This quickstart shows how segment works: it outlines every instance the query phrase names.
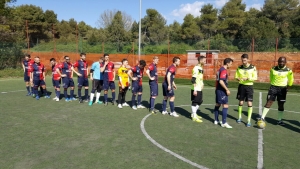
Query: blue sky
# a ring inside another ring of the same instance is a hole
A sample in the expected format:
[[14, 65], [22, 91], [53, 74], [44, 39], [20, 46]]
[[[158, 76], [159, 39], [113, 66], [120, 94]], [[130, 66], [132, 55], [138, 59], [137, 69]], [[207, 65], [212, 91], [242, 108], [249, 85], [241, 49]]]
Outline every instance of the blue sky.
[[[44, 11], [48, 9], [54, 11], [57, 15], [58, 20], [68, 20], [73, 17], [77, 21], [83, 21], [87, 24], [93, 27], [98, 27], [97, 21], [99, 18], [100, 14], [107, 10], [114, 10], [114, 9], [126, 12], [129, 15], [135, 20], [138, 21], [139, 19], [139, 0], [73, 0], [18, 0], [14, 5], [16, 6], [24, 4], [32, 4], [41, 7]], [[142, 0], [142, 19], [146, 14], [146, 9], [152, 8], [156, 9], [159, 13], [163, 15], [167, 21], [167, 25], [171, 23], [175, 20], [182, 23], [184, 16], [188, 13], [192, 13], [195, 17], [200, 15], [199, 11], [203, 5], [208, 3], [213, 4], [213, 6], [219, 9], [228, 1], [226, 0], [205, 0], [201, 1], [189, 0]], [[242, 0], [247, 6], [247, 10], [252, 7], [259, 9], [263, 6], [264, 0]]]

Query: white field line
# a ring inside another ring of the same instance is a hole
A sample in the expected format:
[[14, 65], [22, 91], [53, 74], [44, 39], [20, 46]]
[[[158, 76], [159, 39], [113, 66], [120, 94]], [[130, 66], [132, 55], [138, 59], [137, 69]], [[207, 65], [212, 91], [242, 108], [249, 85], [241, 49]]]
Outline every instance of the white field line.
[[[263, 169], [263, 131], [262, 129], [258, 129], [258, 150], [257, 165], [257, 169]], [[262, 94], [260, 91], [259, 96], [259, 115], [262, 115]]]

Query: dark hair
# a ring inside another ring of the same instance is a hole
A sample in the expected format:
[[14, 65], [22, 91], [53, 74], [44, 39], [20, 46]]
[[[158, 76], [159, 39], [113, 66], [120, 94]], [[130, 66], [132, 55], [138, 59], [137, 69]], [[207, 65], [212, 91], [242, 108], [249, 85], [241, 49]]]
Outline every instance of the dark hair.
[[82, 53], [84, 52], [80, 53], [80, 56], [85, 55], [86, 55], [86, 53]]
[[173, 59], [173, 63], [174, 63], [178, 60], [179, 60], [181, 59], [177, 56], [176, 55]]
[[199, 61], [207, 57], [204, 56], [202, 55], [198, 57], [197, 60]]
[[139, 63], [141, 66], [146, 66], [146, 64], [145, 60], [140, 60]]
[[104, 57], [100, 57], [99, 59], [104, 60]]
[[278, 62], [282, 59], [284, 59], [286, 62], [286, 57], [282, 56], [280, 58], [279, 56]]
[[106, 52], [103, 56], [103, 57], [108, 56], [110, 55], [107, 53]]
[[121, 63], [122, 61], [122, 65], [125, 61], [129, 61], [128, 60], [124, 58], [125, 59], [122, 59]]
[[247, 58], [248, 60], [248, 54], [243, 54], [241, 57], [242, 59]]
[[51, 58], [50, 61], [51, 62], [52, 61], [56, 61], [55, 58]]
[[31, 57], [30, 54], [25, 54], [25, 58], [26, 57], [30, 58]]
[[70, 56], [65, 55], [64, 58], [65, 59]]
[[234, 61], [230, 58], [225, 58], [223, 62], [223, 65], [227, 65], [225, 64], [229, 63]]

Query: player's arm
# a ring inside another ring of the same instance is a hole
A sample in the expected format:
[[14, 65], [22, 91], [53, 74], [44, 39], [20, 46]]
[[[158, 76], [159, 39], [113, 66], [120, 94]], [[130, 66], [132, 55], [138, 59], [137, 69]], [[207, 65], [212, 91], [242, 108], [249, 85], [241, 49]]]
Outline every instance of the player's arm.
[[254, 66], [252, 74], [249, 75], [251, 75], [248, 79], [248, 81], [252, 82], [257, 80], [257, 71], [255, 66]]
[[89, 67], [87, 67], [87, 78], [89, 75]]
[[288, 88], [292, 86], [294, 81], [294, 78], [292, 70], [289, 70], [287, 77], [288, 79]]
[[225, 80], [220, 79], [219, 82], [219, 83], [222, 87], [222, 89], [223, 87], [225, 91], [226, 89], [226, 92], [229, 91], [229, 90], [226, 85], [224, 81]]
[[116, 74], [114, 69], [112, 69], [113, 74], [113, 78], [115, 81], [115, 74]]
[[45, 82], [46, 74], [44, 66], [42, 70], [43, 71], [43, 75], [44, 79], [43, 79]]
[[235, 75], [235, 79], [238, 81], [240, 81], [240, 77], [239, 68], [237, 68]]
[[25, 66], [23, 62], [22, 63], [23, 70], [25, 73]]
[[171, 87], [171, 72], [169, 72], [168, 71], [167, 76], [168, 87]]
[[30, 75], [30, 81], [33, 82], [33, 70], [31, 68]]
[[150, 72], [150, 70], [153, 70], [153, 67], [150, 65], [148, 69], [147, 68], [146, 73], [149, 79], [151, 80], [155, 80], [155, 77], [151, 77]]
[[[128, 78], [130, 78], [132, 80], [133, 80], [132, 71], [130, 68], [127, 73], [128, 74]], [[128, 79], [128, 80], [129, 80], [129, 79]]]
[[109, 62], [104, 62], [104, 66], [103, 64], [102, 68], [100, 63], [100, 71], [103, 72], [104, 72], [105, 69], [108, 63]]
[[74, 69], [73, 65], [71, 68], [72, 72], [72, 76], [73, 78], [73, 73], [74, 71], [77, 75], [77, 76], [81, 77], [82, 75]]

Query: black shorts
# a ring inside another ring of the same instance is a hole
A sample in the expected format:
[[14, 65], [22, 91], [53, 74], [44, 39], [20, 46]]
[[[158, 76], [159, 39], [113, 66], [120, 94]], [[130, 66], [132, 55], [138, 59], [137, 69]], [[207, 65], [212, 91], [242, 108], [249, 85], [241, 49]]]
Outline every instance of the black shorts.
[[97, 90], [98, 93], [101, 92], [101, 91], [103, 87], [103, 80], [93, 79], [92, 84], [92, 88], [93, 90]]
[[197, 91], [197, 96], [194, 96], [193, 92], [194, 94], [194, 90], [191, 90], [191, 99], [192, 103], [194, 103], [201, 104], [203, 101], [203, 96], [202, 91]]
[[277, 96], [277, 101], [280, 101], [285, 102], [286, 100], [287, 91], [287, 87], [275, 86], [272, 85], [272, 87], [271, 85], [268, 92], [267, 101], [272, 100], [270, 101], [275, 101]]
[[236, 98], [237, 99], [240, 101], [251, 101], [252, 103], [253, 99], [253, 95], [254, 91], [253, 89], [253, 85], [245, 85], [239, 84], [238, 89], [237, 95]]

